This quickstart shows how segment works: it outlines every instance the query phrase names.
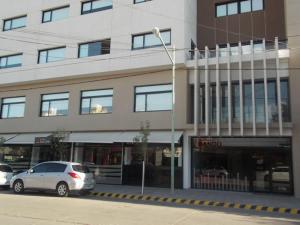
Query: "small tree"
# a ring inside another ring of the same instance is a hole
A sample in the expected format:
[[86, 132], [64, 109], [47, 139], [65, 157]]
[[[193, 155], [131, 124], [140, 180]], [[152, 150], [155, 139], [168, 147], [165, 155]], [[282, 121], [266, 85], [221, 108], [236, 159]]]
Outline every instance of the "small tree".
[[150, 122], [148, 121], [147, 120], [145, 126], [143, 122], [141, 122], [140, 132], [139, 132], [140, 134], [135, 137], [134, 136], [133, 142], [136, 143], [136, 144], [138, 148], [138, 155], [142, 155], [143, 160], [142, 175], [142, 189], [141, 193], [144, 194], [145, 175], [147, 155], [147, 152], [148, 138], [150, 134]]
[[141, 123], [139, 135], [138, 134], [135, 138], [134, 136], [133, 142], [139, 147], [137, 148], [141, 150], [142, 151], [138, 151], [142, 154], [144, 162], [146, 163], [147, 159], [147, 154], [148, 138], [150, 134], [150, 123], [151, 122], [147, 121], [145, 123], [145, 126], [143, 122], [141, 122]]
[[68, 146], [67, 144], [63, 142], [67, 135], [67, 133], [63, 130], [59, 130], [52, 133], [49, 138], [50, 140], [50, 146], [52, 154], [54, 160], [67, 160], [68, 158]]

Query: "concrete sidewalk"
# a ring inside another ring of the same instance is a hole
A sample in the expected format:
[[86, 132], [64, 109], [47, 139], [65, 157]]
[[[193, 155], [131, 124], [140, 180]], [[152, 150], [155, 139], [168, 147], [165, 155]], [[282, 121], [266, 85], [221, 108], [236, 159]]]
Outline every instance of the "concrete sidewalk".
[[[284, 213], [300, 214], [300, 200], [292, 196], [288, 196], [271, 194], [249, 193], [222, 191], [217, 191], [194, 189], [189, 189], [185, 190], [181, 189], [175, 190], [174, 194], [170, 194], [170, 189], [160, 188], [152, 188], [146, 187], [144, 191], [144, 195], [151, 197], [171, 198], [175, 201], [165, 199], [166, 202], [177, 202], [176, 200], [187, 200], [195, 202], [196, 201], [206, 201], [202, 204], [206, 205], [205, 202], [210, 201], [208, 205], [215, 206], [222, 206], [226, 205], [233, 208], [245, 208], [257, 210], [263, 208], [263, 211], [268, 211], [272, 212], [278, 211]], [[132, 186], [116, 185], [97, 185], [94, 191], [94, 194], [98, 193], [102, 193], [102, 195], [107, 197], [107, 195], [103, 195], [103, 193], [124, 194], [138, 196], [133, 199], [141, 199], [137, 197], [141, 195], [141, 187]], [[217, 203], [221, 203], [224, 205], [217, 205]], [[150, 199], [142, 199], [144, 200], [151, 200]], [[237, 207], [242, 206], [244, 207]]]

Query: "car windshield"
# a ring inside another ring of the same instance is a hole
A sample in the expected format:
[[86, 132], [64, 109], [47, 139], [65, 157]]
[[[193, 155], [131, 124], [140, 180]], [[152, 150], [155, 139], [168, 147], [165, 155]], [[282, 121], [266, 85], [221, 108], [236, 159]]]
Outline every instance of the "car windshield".
[[7, 172], [12, 173], [13, 172], [11, 168], [11, 167], [4, 165], [0, 165], [0, 172]]
[[90, 173], [90, 171], [88, 167], [87, 166], [79, 165], [72, 165], [73, 170], [77, 172], [86, 173]]

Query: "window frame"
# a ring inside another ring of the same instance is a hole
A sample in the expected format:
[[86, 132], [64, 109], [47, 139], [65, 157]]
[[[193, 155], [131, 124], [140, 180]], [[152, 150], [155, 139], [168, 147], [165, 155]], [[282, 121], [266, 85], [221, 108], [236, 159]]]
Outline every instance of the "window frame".
[[[133, 34], [132, 36], [131, 47], [132, 50], [134, 50], [146, 49], [150, 48], [159, 47], [163, 45], [161, 43], [156, 45], [146, 46], [145, 45], [145, 39], [147, 35], [151, 34], [155, 35], [151, 32], [146, 32], [144, 33]], [[140, 47], [134, 48], [134, 38], [137, 37], [138, 37], [141, 36], [143, 37], [143, 47]], [[169, 29], [164, 29], [160, 31], [160, 33], [167, 32], [171, 33], [170, 34], [170, 43], [165, 43], [166, 46], [170, 46], [172, 43], [172, 33], [171, 28], [167, 28]]]
[[[0, 119], [13, 119], [24, 118], [25, 116], [26, 99], [26, 98], [25, 94], [24, 96], [19, 96], [9, 97], [5, 97], [1, 98], [1, 102], [0, 115]], [[8, 105], [8, 113], [9, 115], [9, 111], [10, 105], [22, 105], [20, 104], [24, 104], [24, 113], [22, 117], [3, 117], [2, 115], [3, 111], [3, 107], [4, 105]], [[4, 99], [13, 99], [15, 98], [24, 98], [24, 101], [23, 102], [7, 103], [3, 103]]]
[[[80, 43], [78, 45], [78, 51], [77, 56], [78, 58], [82, 58], [93, 57], [103, 55], [107, 55], [111, 53], [111, 38], [108, 38], [104, 39], [91, 41]], [[80, 57], [80, 49], [81, 51], [80, 47], [83, 45], [91, 44], [99, 42], [101, 42], [101, 44], [106, 41], [109, 41], [109, 53], [96, 55], [90, 56]]]
[[[48, 23], [58, 21], [60, 20], [54, 20], [54, 21], [52, 20], [53, 12], [54, 11], [67, 8], [70, 8], [70, 5], [64, 5], [66, 6], [55, 7], [57, 8], [52, 8], [47, 10], [43, 10], [42, 13], [42, 23]], [[45, 21], [44, 19], [45, 13], [49, 13], [48, 12], [52, 13], [50, 15], [50, 19], [49, 21]]]
[[[68, 116], [69, 114], [69, 107], [70, 101], [69, 103], [70, 96], [70, 92], [57, 92], [55, 93], [51, 93], [41, 94], [40, 108], [40, 112], [39, 117], [44, 117], [48, 118], [51, 117], [55, 117]], [[50, 104], [50, 103], [56, 101], [54, 102], [61, 101], [65, 101], [68, 100], [68, 113], [65, 115], [55, 115], [49, 116]], [[53, 99], [49, 100], [43, 100], [43, 97], [47, 95], [54, 95], [57, 94], [69, 94], [68, 98]], [[48, 102], [49, 103], [48, 116], [43, 116], [43, 104], [44, 102]]]
[[133, 0], [133, 4], [137, 4], [144, 3], [152, 1], [153, 0], [145, 0], [138, 2], [136, 1], [138, 0]]
[[[100, 95], [89, 97], [83, 97], [83, 93], [85, 92], [94, 91], [101, 91], [112, 90], [114, 92], [114, 89], [112, 88], [107, 88], [103, 89], [97, 89], [85, 90], [81, 90], [80, 95], [80, 105], [79, 114], [82, 115], [95, 115], [108, 114], [112, 114], [112, 112], [102, 113], [91, 113], [91, 102], [93, 98], [99, 98], [104, 97], [102, 98], [108, 97], [112, 97], [112, 111], [113, 109], [113, 99], [114, 93], [112, 93], [112, 95]], [[85, 99], [89, 99], [90, 106], [89, 109], [89, 113], [84, 114], [83, 112], [82, 114], [82, 101]]]
[[[156, 94], [171, 93], [171, 95], [173, 94], [173, 90], [167, 91], [157, 91], [145, 92], [137, 93], [136, 90], [137, 88], [144, 87], [148, 87], [170, 85], [172, 89], [173, 88], [171, 83], [161, 83], [163, 84], [144, 85], [140, 85], [134, 86], [134, 105], [133, 112], [136, 113], [154, 112], [161, 112], [168, 111], [172, 111], [172, 107], [171, 109], [161, 110], [147, 110], [147, 96], [152, 94]], [[136, 111], [136, 100], [138, 95], [145, 95], [145, 103], [144, 101], [145, 106], [145, 110], [143, 111]]]
[[[25, 18], [25, 20], [27, 19], [27, 15], [21, 15], [23, 16], [19, 16], [6, 19], [3, 20], [3, 24], [2, 31], [4, 32], [8, 31], [22, 28], [26, 27], [26, 22], [28, 21], [25, 21], [25, 25], [20, 27], [12, 28], [12, 21], [16, 19]], [[5, 29], [5, 23], [9, 21], [11, 21], [10, 29]]]
[[[215, 5], [215, 18], [221, 18], [223, 17], [236, 15], [241, 14], [248, 13], [257, 12], [265, 10], [265, 0], [261, 0], [262, 2], [262, 9], [257, 10], [253, 10], [253, 0], [250, 0], [250, 11], [245, 12], [241, 12], [241, 2], [245, 1], [249, 1], [247, 0], [237, 0], [233, 1], [229, 1], [227, 2], [217, 3]], [[230, 3], [237, 3], [237, 13], [235, 14], [228, 14], [228, 4], [232, 4]], [[224, 6], [222, 5], [226, 6], [226, 15], [222, 16], [218, 16], [217, 11], [217, 7], [220, 6]]]
[[[23, 53], [19, 53], [15, 54], [2, 56], [0, 56], [0, 70], [2, 69], [6, 69], [10, 68], [21, 67], [22, 65], [22, 61], [20, 64], [16, 64], [9, 66], [7, 66], [8, 59], [9, 57], [20, 56], [20, 57], [23, 56]], [[1, 66], [1, 60], [4, 58], [6, 58], [6, 66], [4, 67]]]
[[[65, 55], [63, 59], [55, 61], [50, 61], [49, 63], [49, 57], [48, 59], [49, 51], [54, 50], [61, 49], [65, 49], [65, 50], [67, 49], [66, 46], [60, 46], [62, 47], [58, 47], [52, 48], [42, 49], [38, 50], [38, 57], [37, 64], [42, 64], [53, 63], [63, 61], [65, 59]], [[40, 59], [42, 51], [43, 52], [47, 52], [46, 55], [46, 62], [44, 63], [40, 63]]]
[[[113, 3], [111, 6], [107, 6], [102, 8], [93, 9], [93, 2], [100, 1], [102, 0], [91, 0], [89, 1], [85, 1], [81, 2], [81, 15], [84, 15], [93, 13], [103, 11], [108, 10], [113, 8]], [[91, 9], [87, 11], [85, 11], [83, 10], [84, 6], [84, 4], [89, 4], [87, 3], [91, 3]]]

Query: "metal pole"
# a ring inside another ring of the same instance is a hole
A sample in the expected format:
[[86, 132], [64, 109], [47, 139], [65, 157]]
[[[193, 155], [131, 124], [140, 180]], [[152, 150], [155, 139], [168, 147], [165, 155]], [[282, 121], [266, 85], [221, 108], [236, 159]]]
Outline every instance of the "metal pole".
[[144, 192], [144, 188], [145, 174], [145, 161], [143, 161], [142, 168], [142, 189], [141, 193], [143, 196]]
[[172, 118], [171, 131], [172, 135], [171, 142], [171, 193], [174, 193], [175, 185], [175, 144], [175, 75], [176, 65], [175, 61], [176, 51], [175, 44], [173, 47], [173, 51], [172, 70], [172, 111]]

